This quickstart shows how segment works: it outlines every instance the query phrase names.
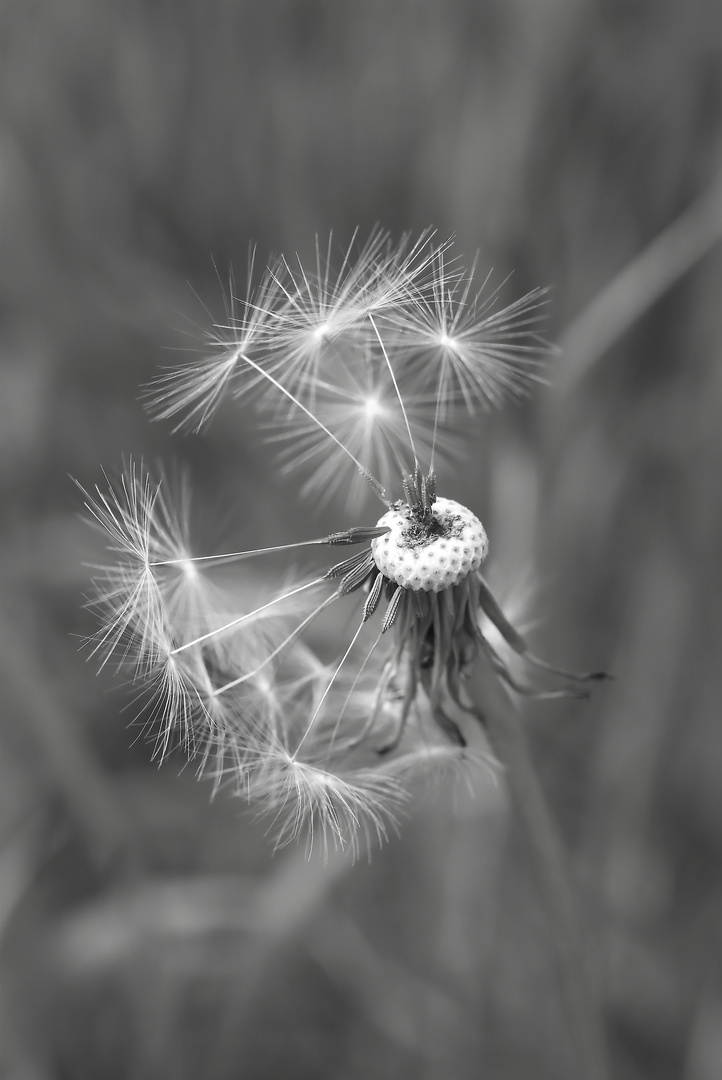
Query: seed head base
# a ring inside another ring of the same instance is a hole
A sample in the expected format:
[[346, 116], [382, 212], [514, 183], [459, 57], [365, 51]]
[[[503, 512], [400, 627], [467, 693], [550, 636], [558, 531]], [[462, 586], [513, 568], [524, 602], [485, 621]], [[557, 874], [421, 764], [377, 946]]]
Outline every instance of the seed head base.
[[386, 527], [388, 532], [372, 541], [371, 548], [378, 569], [388, 578], [404, 588], [416, 591], [439, 592], [458, 584], [479, 568], [488, 551], [488, 540], [484, 529], [478, 518], [460, 503], [450, 499], [436, 498], [429, 515], [420, 514], [413, 505], [401, 504], [386, 513], [378, 522], [378, 528]]

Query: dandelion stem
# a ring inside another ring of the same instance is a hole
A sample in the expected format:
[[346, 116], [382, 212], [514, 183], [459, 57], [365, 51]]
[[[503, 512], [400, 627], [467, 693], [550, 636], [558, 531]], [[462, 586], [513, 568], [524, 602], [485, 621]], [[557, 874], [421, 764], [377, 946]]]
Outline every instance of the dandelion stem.
[[310, 732], [329, 693], [340, 671], [352, 650], [359, 636], [365, 625], [363, 621], [359, 625], [350, 643], [344, 653], [327, 685], [299, 742], [293, 755], [294, 760]]
[[[337, 725], [343, 717], [366, 667], [375, 651], [382, 639], [382, 634], [380, 631], [358, 670], [340, 711]], [[355, 737], [349, 745], [355, 745], [358, 740], [366, 735], [372, 726], [371, 719], [369, 716], [359, 736]]]
[[338, 594], [334, 593], [323, 601], [316, 609], [303, 619], [299, 625], [288, 635], [281, 642], [265, 659], [252, 670], [232, 681], [218, 688], [213, 691], [214, 696], [220, 695], [246, 682], [254, 677], [300, 634], [321, 612], [338, 598]]
[[149, 567], [155, 567], [186, 566], [190, 564], [207, 563], [212, 562], [216, 564], [228, 563], [267, 554], [271, 554], [305, 547], [323, 543], [322, 539], [306, 541], [242, 551], [199, 556], [190, 556], [150, 562]]
[[149, 567], [186, 566], [192, 564], [210, 562], [219, 563], [237, 561], [261, 555], [271, 554], [310, 546], [349, 545], [366, 542], [376, 536], [383, 534], [387, 529], [356, 527], [343, 532], [333, 533], [321, 538], [243, 551], [191, 557], [189, 556], [149, 562]]
[[582, 1080], [609, 1080], [606, 1039], [601, 1011], [590, 970], [588, 941], [579, 916], [578, 906], [565, 852], [536, 773], [525, 734], [517, 712], [509, 700], [495, 684], [493, 689], [485, 684], [484, 699], [493, 693], [493, 707], [484, 710], [486, 729], [493, 751], [504, 767], [509, 796], [525, 838], [553, 944], [561, 996], [577, 1061], [577, 1076]]
[[190, 641], [178, 646], [170, 652], [171, 657], [196, 645], [200, 644], [236, 627], [246, 621], [267, 610], [275, 605], [325, 581], [325, 577], [319, 577], [292, 590], [243, 615], [236, 618], [221, 626], [201, 635]]
[[437, 387], [435, 407], [433, 432], [430, 459], [429, 468], [429, 473], [435, 472], [435, 456], [442, 397], [442, 375], [440, 374]]
[[414, 465], [417, 470], [419, 465], [414, 442], [407, 413], [391, 363], [384, 343], [372, 314], [369, 312], [368, 317], [378, 340], [390, 375], [401, 410], [407, 431], [414, 460]]
[[[294, 395], [269, 373], [244, 353], [240, 353], [241, 358], [252, 368], [265, 378], [308, 417], [316, 425], [349, 457], [364, 476], [370, 475], [367, 469], [343, 443], [323, 424], [321, 420]], [[382, 487], [377, 481], [378, 487]]]

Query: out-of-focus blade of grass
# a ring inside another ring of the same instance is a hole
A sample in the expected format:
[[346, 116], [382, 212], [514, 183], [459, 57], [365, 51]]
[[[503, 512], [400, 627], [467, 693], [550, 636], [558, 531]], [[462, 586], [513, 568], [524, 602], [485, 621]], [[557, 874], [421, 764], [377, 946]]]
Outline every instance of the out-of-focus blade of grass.
[[555, 367], [553, 400], [555, 408], [566, 409], [575, 390], [612, 345], [642, 316], [686, 273], [722, 239], [722, 175], [719, 175], [697, 200], [629, 263], [576, 317], [563, 333], [559, 342], [561, 356]]
[[[372, 1026], [408, 1052], [417, 1052], [424, 1048], [431, 1062], [444, 1045], [443, 1033], [450, 1028], [462, 1033], [474, 1031], [478, 1018], [470, 1008], [470, 1003], [449, 980], [431, 979], [428, 974], [420, 974], [392, 956], [384, 955], [349, 916], [337, 910], [327, 910], [316, 924], [308, 945], [311, 956], [322, 965], [340, 991], [350, 996], [359, 1012]], [[419, 1014], [424, 1017], [423, 1048], [419, 1046]]]
[[89, 852], [100, 866], [106, 866], [109, 860], [120, 859], [128, 868], [135, 863], [139, 854], [134, 835], [130, 810], [118, 796], [114, 786], [79, 735], [61, 700], [53, 694], [45, 675], [39, 668], [33, 653], [23, 639], [21, 628], [10, 625], [7, 617], [0, 610], [0, 680], [3, 686], [5, 720], [13, 719], [13, 739], [28, 738], [29, 755], [49, 787], [60, 795], [75, 819], [80, 835], [85, 837]]
[[[604, 1080], [610, 1075], [604, 1019], [589, 931], [582, 914], [581, 898], [576, 895], [570, 861], [562, 845], [558, 827], [552, 816], [539, 781], [524, 729], [516, 706], [496, 682], [487, 678], [478, 694], [491, 747], [504, 767], [512, 810], [523, 834], [540, 900], [543, 907], [553, 948], [559, 988], [567, 1020], [569, 1038], [575, 1052], [577, 1075], [581, 1080]], [[479, 676], [475, 675], [474, 682], [479, 685]]]
[[[410, 969], [404, 961], [382, 950], [333, 899], [333, 893], [351, 864], [342, 858], [310, 862], [300, 849], [289, 853], [267, 879], [244, 875], [199, 875], [189, 878], [149, 881], [93, 899], [49, 926], [42, 950], [52, 978], [71, 986], [114, 978], [138, 1002], [134, 1014], [136, 1054], [146, 1070], [154, 1061], [159, 1069], [173, 1057], [172, 1045], [184, 1037], [175, 1027], [196, 986], [209, 977], [216, 987], [225, 986], [221, 1009], [215, 1012], [206, 1035], [209, 1047], [204, 1064], [205, 1076], [230, 1076], [238, 1053], [239, 1035], [277, 982], [283, 982], [283, 972], [299, 949], [323, 970], [336, 990], [373, 1029], [411, 1055], [427, 1052], [431, 1061], [442, 1044], [438, 1031], [451, 1028], [476, 1038], [476, 1021], [460, 988], [430, 972]], [[222, 959], [213, 942], [223, 939], [228, 943]]]
[[[239, 1050], [239, 1039], [253, 1027], [255, 1011], [295, 954], [309, 924], [318, 924], [314, 948], [323, 953], [325, 915], [334, 889], [353, 864], [343, 857], [309, 860], [301, 847], [279, 859], [270, 875], [264, 877], [241, 874], [196, 874], [190, 877], [142, 881], [96, 897], [46, 925], [41, 942], [32, 948], [44, 982], [55, 988], [49, 1002], [67, 999], [70, 1018], [87, 988], [112, 986], [130, 1008], [128, 1033], [137, 1067], [161, 1075], [177, 1051], [173, 1048], [200, 1038], [204, 1046], [204, 1075], [210, 1077], [232, 1075]], [[178, 1030], [185, 1010], [203, 984], [218, 1001], [197, 1032]]]
[[664, 859], [659, 852], [653, 830], [655, 792], [668, 740], [679, 717], [680, 703], [675, 693], [683, 667], [688, 664], [689, 626], [693, 615], [688, 576], [664, 541], [659, 542], [656, 550], [648, 551], [625, 614], [627, 625], [620, 637], [613, 663], [616, 678], [608, 693], [605, 722], [600, 731], [593, 769], [587, 844], [594, 864], [599, 870], [605, 894], [605, 907], [619, 917], [633, 921], [655, 919], [668, 904], [671, 881], [665, 879]]

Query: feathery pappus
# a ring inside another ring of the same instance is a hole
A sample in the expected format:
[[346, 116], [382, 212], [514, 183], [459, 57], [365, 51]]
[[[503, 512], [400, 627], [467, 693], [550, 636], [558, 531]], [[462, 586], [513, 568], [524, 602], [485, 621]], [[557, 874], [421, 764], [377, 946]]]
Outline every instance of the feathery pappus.
[[[394, 243], [378, 228], [360, 248], [354, 239], [333, 271], [332, 244], [317, 248], [313, 266], [278, 258], [254, 282], [251, 263], [247, 294], [229, 310], [228, 325], [215, 327], [210, 353], [201, 361], [166, 372], [148, 391], [154, 417], [199, 431], [226, 396], [249, 403], [264, 417], [284, 468], [305, 472], [298, 499], [330, 498], [344, 488], [351, 519], [329, 534], [311, 539], [295, 536], [273, 547], [198, 555], [190, 550], [188, 500], [174, 505], [164, 484], [130, 463], [117, 484], [108, 483], [86, 499], [90, 514], [107, 536], [114, 561], [101, 569], [94, 602], [103, 620], [94, 644], [104, 663], [114, 655], [154, 692], [153, 716], [160, 720], [159, 755], [178, 737], [218, 784], [227, 782], [272, 817], [278, 844], [301, 834], [358, 852], [361, 841], [383, 838], [409, 797], [413, 775], [490, 761], [467, 746], [468, 720], [484, 721], [464, 685], [480, 657], [509, 690], [533, 696], [587, 695], [581, 684], [604, 676], [598, 672], [579, 675], [553, 668], [530, 652], [525, 639], [508, 621], [481, 573], [489, 545], [484, 526], [472, 510], [438, 492], [437, 468], [455, 448], [459, 411], [473, 412], [525, 393], [541, 378], [540, 359], [547, 348], [539, 333], [541, 289], [501, 307], [499, 295], [451, 256], [451, 242], [437, 243], [431, 231]], [[228, 584], [229, 568], [322, 548], [319, 568], [244, 602]], [[348, 630], [333, 658], [322, 658], [311, 645], [315, 623], [341, 608]], [[379, 515], [358, 521], [359, 497], [370, 490], [380, 505]], [[509, 661], [509, 654], [523, 659], [526, 678]]]

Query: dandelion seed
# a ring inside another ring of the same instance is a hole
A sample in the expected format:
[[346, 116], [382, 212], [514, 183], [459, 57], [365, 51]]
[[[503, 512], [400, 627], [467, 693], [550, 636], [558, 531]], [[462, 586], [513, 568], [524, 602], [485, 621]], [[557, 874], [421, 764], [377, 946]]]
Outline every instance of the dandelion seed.
[[[312, 497], [326, 503], [341, 490], [346, 490], [346, 508], [358, 513], [369, 490], [355, 462], [360, 460], [385, 488], [392, 486], [401, 473], [413, 467], [407, 425], [413, 430], [416, 451], [428, 459], [432, 450], [434, 434], [435, 395], [421, 392], [406, 395], [403, 412], [386, 366], [379, 367], [374, 356], [365, 350], [346, 355], [343, 367], [331, 356], [319, 368], [319, 374], [314, 386], [314, 404], [312, 417], [300, 410], [268, 423], [271, 441], [281, 448], [280, 466], [287, 472], [302, 470], [308, 474], [300, 490], [301, 498]], [[437, 454], [445, 461], [453, 460], [456, 445], [446, 432], [436, 439]], [[329, 448], [328, 430], [351, 454], [336, 447]]]
[[268, 343], [273, 324], [283, 309], [282, 291], [272, 271], [266, 268], [257, 286], [253, 284], [254, 276], [255, 250], [249, 256], [247, 293], [242, 301], [233, 296], [233, 281], [227, 303], [227, 323], [218, 325], [211, 336], [211, 354], [183, 367], [171, 369], [163, 373], [145, 393], [151, 415], [160, 420], [180, 416], [174, 430], [199, 431], [216, 411], [224, 397], [229, 393], [249, 393], [254, 390], [267, 392], [267, 384], [259, 374], [250, 369], [244, 358], [251, 357], [261, 365], [269, 356]]
[[[481, 575], [489, 545], [483, 524], [470, 509], [437, 493], [436, 461], [458, 438], [457, 412], [521, 392], [537, 375], [539, 290], [498, 309], [496, 291], [485, 297], [429, 231], [392, 248], [386, 233], [376, 229], [355, 258], [353, 241], [334, 273], [331, 248], [317, 248], [314, 267], [279, 258], [216, 335], [225, 342], [212, 360], [163, 377], [154, 402], [157, 417], [180, 415], [194, 427], [205, 422], [223, 397], [253, 396], [254, 408], [275, 426], [284, 466], [307, 470], [298, 498], [322, 488], [331, 495], [355, 477], [383, 504], [383, 513], [321, 537], [296, 536], [271, 547], [192, 555], [188, 535], [188, 506], [174, 513], [165, 488], [133, 465], [109, 492], [88, 497], [88, 510], [107, 538], [113, 559], [101, 572], [95, 600], [104, 620], [94, 644], [105, 660], [112, 654], [134, 665], [135, 676], [156, 691], [152, 714], [161, 723], [156, 753], [162, 758], [177, 733], [216, 786], [228, 785], [268, 813], [280, 844], [300, 835], [358, 854], [360, 844], [384, 839], [407, 801], [410, 776], [490, 761], [476, 746], [484, 722], [464, 686], [480, 655], [507, 689], [535, 696], [580, 695], [600, 673], [580, 675], [553, 668], [530, 652], [523, 636], [511, 625]], [[251, 562], [266, 569], [243, 580], [277, 582], [266, 590], [228, 588], [228, 572]], [[316, 571], [286, 578], [284, 556], [304, 550], [317, 556]], [[312, 626], [337, 643], [335, 653], [319, 658], [307, 643]], [[336, 611], [348, 627], [342, 636]]]
[[436, 393], [440, 414], [458, 393], [467, 408], [498, 406], [507, 398], [527, 394], [532, 383], [544, 381], [538, 361], [550, 349], [539, 332], [546, 289], [535, 289], [507, 306], [498, 306], [500, 287], [490, 289], [490, 273], [478, 289], [474, 289], [474, 266], [466, 277], [449, 273], [443, 250], [436, 253], [431, 287], [414, 293], [412, 304], [400, 306], [387, 315], [390, 330], [397, 332], [393, 343], [408, 366], [408, 375], [413, 384], [414, 375], [427, 385], [431, 370], [436, 378]]

